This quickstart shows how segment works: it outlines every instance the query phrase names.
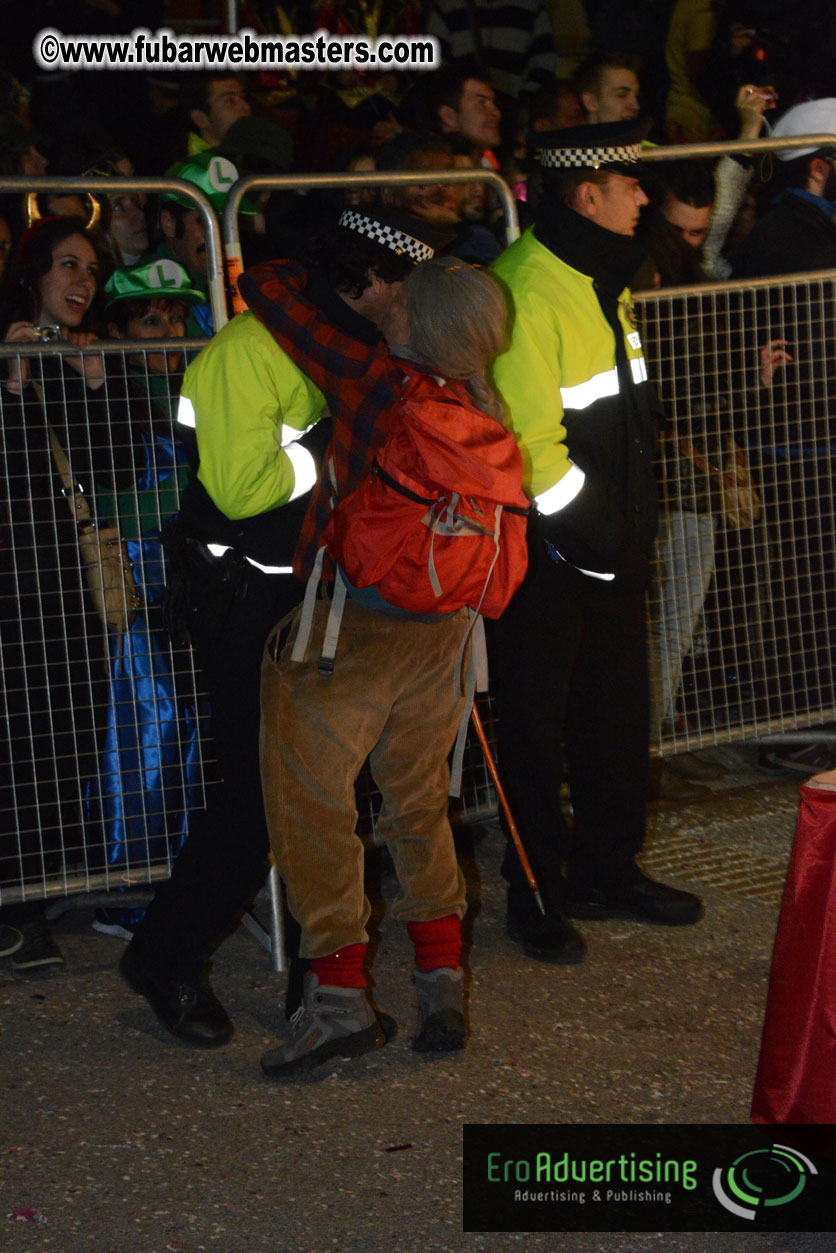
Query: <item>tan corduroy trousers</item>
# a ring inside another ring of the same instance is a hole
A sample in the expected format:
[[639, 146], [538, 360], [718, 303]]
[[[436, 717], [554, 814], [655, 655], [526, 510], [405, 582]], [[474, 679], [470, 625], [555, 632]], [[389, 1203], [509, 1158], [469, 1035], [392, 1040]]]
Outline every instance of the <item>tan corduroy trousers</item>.
[[317, 670], [330, 603], [318, 601], [304, 661], [291, 661], [301, 608], [282, 620], [268, 642], [262, 670], [261, 761], [265, 806], [273, 853], [288, 894], [288, 906], [302, 928], [301, 956], [325, 956], [366, 940], [370, 907], [364, 891], [364, 851], [356, 830], [355, 781], [367, 756], [383, 801], [377, 829], [391, 852], [401, 889], [392, 916], [405, 921], [425, 921], [466, 912], [465, 885], [457, 861], [447, 813], [449, 777], [447, 760], [464, 707], [455, 676], [457, 655], [468, 626], [466, 610], [434, 623], [396, 620], [346, 600], [333, 673], [325, 676]]

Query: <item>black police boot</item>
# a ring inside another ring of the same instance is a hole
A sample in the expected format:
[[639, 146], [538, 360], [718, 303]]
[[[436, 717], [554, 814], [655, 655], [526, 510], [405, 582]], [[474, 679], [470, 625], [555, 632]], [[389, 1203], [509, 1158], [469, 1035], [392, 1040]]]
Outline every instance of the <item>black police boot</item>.
[[120, 973], [131, 988], [146, 999], [163, 1027], [180, 1040], [197, 1047], [210, 1048], [227, 1044], [234, 1034], [233, 1024], [212, 990], [204, 969], [188, 971], [162, 970], [139, 945], [136, 937], [128, 945], [119, 963]]
[[630, 864], [618, 878], [612, 878], [597, 888], [569, 881], [566, 898], [566, 910], [571, 917], [584, 920], [622, 919], [668, 926], [690, 925], [699, 921], [704, 911], [700, 898], [694, 894], [655, 881], [646, 875], [634, 864]]
[[532, 892], [528, 889], [509, 887], [507, 909], [507, 934], [521, 945], [525, 953], [536, 960], [557, 964], [578, 964], [583, 961], [586, 947], [583, 937], [574, 926], [560, 905], [554, 902], [547, 904], [547, 914], [542, 914]]

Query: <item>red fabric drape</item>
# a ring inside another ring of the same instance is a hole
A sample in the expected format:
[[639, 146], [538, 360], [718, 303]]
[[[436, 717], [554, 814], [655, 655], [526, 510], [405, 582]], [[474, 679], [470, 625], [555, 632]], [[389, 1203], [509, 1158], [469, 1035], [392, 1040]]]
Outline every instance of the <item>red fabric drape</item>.
[[762, 1042], [752, 1104], [752, 1121], [763, 1124], [805, 1123], [836, 1124], [836, 790], [822, 789], [812, 780], [800, 788], [800, 806], [793, 849], [776, 934]]

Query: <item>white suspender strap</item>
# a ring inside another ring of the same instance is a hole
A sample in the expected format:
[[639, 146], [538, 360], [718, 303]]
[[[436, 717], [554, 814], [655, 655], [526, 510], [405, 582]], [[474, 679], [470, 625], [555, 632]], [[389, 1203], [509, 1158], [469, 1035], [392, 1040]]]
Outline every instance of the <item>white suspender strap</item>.
[[322, 650], [318, 664], [318, 671], [323, 674], [332, 674], [334, 669], [335, 657], [342, 618], [346, 599], [346, 584], [341, 571], [338, 565], [335, 577], [333, 597], [327, 622]]
[[326, 548], [323, 546], [318, 550], [312, 571], [307, 583], [299, 625], [291, 656], [292, 662], [300, 662], [304, 661], [312, 627], [313, 615], [317, 592], [322, 570]]

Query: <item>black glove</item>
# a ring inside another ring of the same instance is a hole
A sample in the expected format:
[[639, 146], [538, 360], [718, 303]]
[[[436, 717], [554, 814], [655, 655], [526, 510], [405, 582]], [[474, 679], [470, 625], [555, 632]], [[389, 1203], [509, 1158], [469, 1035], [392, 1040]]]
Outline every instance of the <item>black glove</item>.
[[650, 574], [649, 556], [626, 521], [618, 505], [588, 476], [582, 489], [571, 503], [552, 515], [537, 515], [537, 531], [544, 539], [553, 559], [565, 562], [581, 571], [615, 575], [614, 579], [605, 581], [615, 589], [624, 592], [641, 590], [649, 584]]

